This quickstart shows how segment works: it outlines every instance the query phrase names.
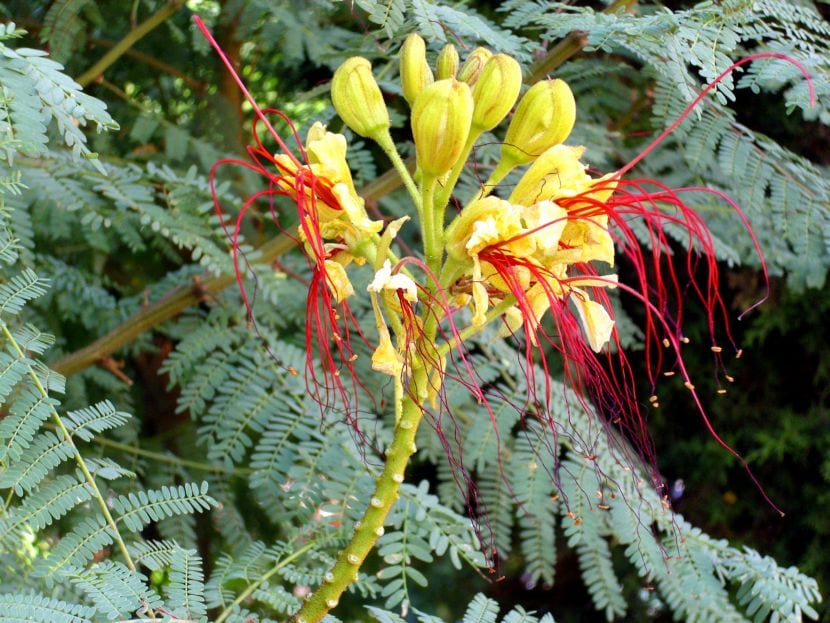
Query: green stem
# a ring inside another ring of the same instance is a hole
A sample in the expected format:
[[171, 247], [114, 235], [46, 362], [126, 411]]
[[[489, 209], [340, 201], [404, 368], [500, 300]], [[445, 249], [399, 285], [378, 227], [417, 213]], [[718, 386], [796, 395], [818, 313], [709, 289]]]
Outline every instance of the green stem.
[[243, 591], [237, 597], [231, 604], [224, 608], [216, 619], [214, 623], [223, 623], [233, 611], [233, 609], [255, 592], [258, 588], [286, 566], [298, 558], [319, 545], [320, 539], [311, 541], [285, 558], [278, 561], [269, 571], [252, 583]]
[[[131, 571], [135, 571], [136, 567], [128, 551], [120, 532], [103, 496], [100, 491], [94, 478], [88, 469], [85, 461], [77, 448], [71, 435], [54, 407], [50, 407], [51, 416], [61, 435], [72, 450], [75, 461], [92, 491], [95, 499], [108, 525], [111, 529], [116, 543], [124, 558], [126, 564]], [[26, 356], [5, 323], [2, 323], [2, 333], [14, 350], [18, 357], [25, 360]], [[27, 364], [28, 374], [38, 391], [46, 400], [50, 397], [33, 368]]]
[[[438, 180], [433, 176], [422, 175], [422, 193], [421, 191], [423, 209], [422, 232], [426, 261], [427, 265], [437, 277], [439, 273], [443, 251], [442, 245], [443, 239], [443, 227], [436, 221], [437, 211], [434, 206], [435, 192]], [[438, 285], [434, 284], [433, 289]]]
[[378, 136], [374, 139], [382, 149], [392, 163], [400, 178], [406, 188], [418, 210], [419, 216], [423, 217], [423, 209], [421, 201], [421, 196], [407, 166], [398, 153], [390, 134], [387, 129], [385, 133]]
[[143, 457], [153, 461], [169, 464], [212, 473], [229, 474], [236, 476], [249, 476], [256, 471], [249, 468], [237, 467], [230, 470], [218, 465], [185, 459], [165, 453], [152, 451], [139, 447], [96, 436], [92, 443], [119, 451]]
[[83, 87], [87, 86], [130, 49], [134, 44], [177, 12], [183, 5], [183, 0], [173, 0], [157, 11], [146, 20], [137, 26], [123, 37], [117, 44], [89, 69], [75, 80]]
[[436, 349], [437, 356], [442, 357], [446, 355], [460, 344], [458, 342], [463, 342], [477, 333], [482, 329], [493, 321], [499, 318], [509, 308], [516, 303], [514, 295], [509, 295], [488, 312], [484, 323], [478, 326], [469, 326], [462, 330], [458, 331], [458, 338], [454, 338], [446, 342]]
[[473, 128], [470, 133], [461, 155], [453, 168], [447, 181], [439, 192], [435, 202], [437, 216], [436, 221], [442, 228], [444, 223], [444, 212], [452, 194], [454, 188], [476, 142], [481, 135], [483, 131]]
[[331, 571], [326, 574], [324, 582], [308, 599], [294, 617], [294, 623], [318, 623], [330, 610], [336, 606], [347, 587], [356, 580], [358, 571], [384, 530], [383, 525], [389, 512], [399, 496], [399, 488], [404, 479], [404, 472], [409, 459], [416, 449], [414, 443], [416, 433], [422, 417], [422, 407], [407, 393], [403, 399], [401, 418], [396, 427], [392, 441], [388, 449], [383, 470], [376, 480], [375, 487], [367, 508], [356, 528], [349, 544], [339, 553], [337, 561]]

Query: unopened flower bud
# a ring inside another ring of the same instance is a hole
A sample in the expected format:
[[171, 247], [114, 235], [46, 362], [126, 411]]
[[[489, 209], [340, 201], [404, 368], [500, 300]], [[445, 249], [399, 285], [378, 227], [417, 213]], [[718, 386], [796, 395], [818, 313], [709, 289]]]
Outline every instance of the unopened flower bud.
[[564, 141], [570, 133], [575, 121], [576, 109], [573, 95], [567, 84], [559, 79], [541, 81], [532, 86], [522, 98], [507, 130], [502, 148], [502, 158], [515, 165], [525, 164], [532, 161], [550, 147]]
[[436, 65], [436, 78], [439, 80], [451, 78], [455, 78], [459, 64], [459, 56], [457, 50], [453, 44], [446, 44], [439, 53]]
[[522, 74], [520, 65], [516, 60], [506, 54], [497, 54], [487, 61], [472, 91], [474, 103], [473, 126], [476, 130], [483, 131], [491, 130], [501, 122], [510, 110], [518, 97], [522, 81]]
[[389, 115], [379, 87], [373, 75], [370, 62], [362, 57], [353, 57], [348, 59], [336, 70], [331, 85], [331, 95], [334, 108], [346, 125], [359, 135], [374, 139], [390, 127]]
[[474, 85], [482, 71], [487, 61], [493, 56], [491, 51], [483, 47], [477, 47], [469, 56], [458, 72], [458, 80], [465, 82], [472, 86]]
[[416, 98], [423, 90], [427, 86], [433, 82], [433, 74], [426, 60], [426, 53], [425, 42], [419, 35], [412, 33], [406, 39], [400, 51], [400, 76], [404, 97], [411, 107]]
[[473, 99], [469, 86], [465, 83], [452, 79], [438, 81], [429, 86], [417, 97], [412, 110], [411, 121], [417, 156], [417, 163], [423, 174], [439, 177], [451, 170], [461, 155], [467, 140], [471, 125], [473, 110]]

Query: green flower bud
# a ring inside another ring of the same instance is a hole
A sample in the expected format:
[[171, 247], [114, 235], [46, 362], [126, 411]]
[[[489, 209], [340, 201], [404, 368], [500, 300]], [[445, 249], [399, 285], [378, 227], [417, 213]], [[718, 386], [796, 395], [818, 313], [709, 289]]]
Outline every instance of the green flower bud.
[[576, 110], [574, 97], [569, 87], [562, 79], [540, 81], [532, 86], [522, 98], [507, 130], [502, 148], [502, 159], [513, 165], [525, 164], [532, 161], [549, 148], [564, 141], [570, 133], [574, 125]]
[[454, 79], [439, 80], [428, 87], [416, 98], [412, 111], [411, 122], [416, 149], [418, 165], [423, 174], [438, 177], [451, 170], [461, 155], [469, 134], [473, 111], [473, 100], [469, 85]]
[[491, 51], [483, 47], [478, 47], [470, 54], [465, 62], [458, 72], [458, 80], [468, 83], [472, 87], [477, 80], [487, 61], [493, 56]]
[[522, 74], [520, 65], [516, 60], [506, 54], [497, 54], [487, 61], [476, 82], [472, 92], [475, 106], [473, 116], [473, 127], [481, 132], [491, 130], [501, 122], [513, 106], [520, 92], [522, 81]]
[[436, 65], [436, 78], [440, 80], [451, 78], [455, 78], [459, 64], [459, 56], [457, 50], [453, 44], [446, 44], [439, 53]]
[[416, 98], [423, 90], [427, 86], [433, 82], [433, 74], [426, 60], [426, 54], [425, 41], [418, 35], [414, 33], [408, 35], [400, 51], [400, 76], [404, 97], [411, 107]]
[[346, 60], [335, 72], [331, 85], [332, 102], [338, 114], [348, 127], [358, 134], [375, 140], [382, 134], [386, 134], [390, 126], [389, 115], [379, 87], [372, 73], [371, 63], [363, 57], [353, 57]]

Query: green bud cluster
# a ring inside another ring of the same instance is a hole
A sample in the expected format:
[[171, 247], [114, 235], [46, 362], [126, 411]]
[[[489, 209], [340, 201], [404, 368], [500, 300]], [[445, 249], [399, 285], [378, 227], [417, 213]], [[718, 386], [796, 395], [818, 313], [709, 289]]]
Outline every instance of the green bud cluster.
[[[576, 111], [574, 97], [568, 85], [559, 78], [536, 83], [519, 99], [522, 83], [521, 67], [515, 59], [505, 54], [495, 54], [483, 47], [474, 48], [461, 65], [457, 49], [451, 44], [445, 45], [438, 55], [434, 73], [428, 62], [425, 42], [418, 34], [410, 34], [401, 46], [399, 71], [403, 96], [412, 109], [411, 124], [416, 147], [418, 171], [429, 176], [441, 177], [463, 165], [475, 140], [483, 133], [495, 129], [518, 103], [504, 137], [500, 162], [487, 184], [497, 184], [512, 168], [532, 162], [551, 147], [563, 142], [573, 129]], [[336, 72], [332, 84], [332, 100], [335, 108], [347, 126], [358, 134], [376, 140], [388, 151], [390, 119], [380, 89], [373, 75], [370, 62], [362, 57], [349, 58]]]

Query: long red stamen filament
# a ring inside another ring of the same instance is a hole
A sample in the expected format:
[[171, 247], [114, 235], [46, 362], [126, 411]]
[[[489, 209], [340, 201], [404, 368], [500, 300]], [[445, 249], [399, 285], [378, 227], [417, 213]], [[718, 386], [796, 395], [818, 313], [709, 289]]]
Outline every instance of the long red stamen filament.
[[736, 69], [755, 60], [766, 58], [775, 58], [786, 61], [797, 67], [807, 81], [808, 85], [811, 107], [815, 106], [816, 100], [815, 90], [810, 73], [802, 63], [784, 53], [774, 52], [764, 52], [749, 55], [732, 64], [704, 88], [701, 92], [684, 110], [672, 124], [661, 133], [633, 159], [616, 173], [614, 177], [621, 177], [649, 154], [669, 135], [682, 124], [687, 117], [708, 94], [724, 79]]

